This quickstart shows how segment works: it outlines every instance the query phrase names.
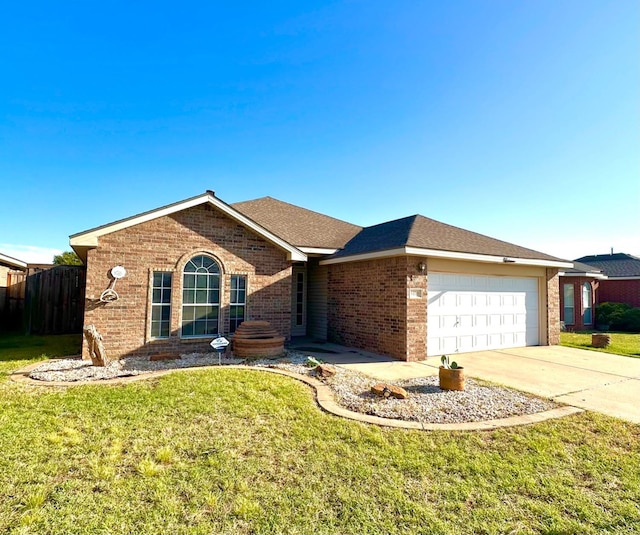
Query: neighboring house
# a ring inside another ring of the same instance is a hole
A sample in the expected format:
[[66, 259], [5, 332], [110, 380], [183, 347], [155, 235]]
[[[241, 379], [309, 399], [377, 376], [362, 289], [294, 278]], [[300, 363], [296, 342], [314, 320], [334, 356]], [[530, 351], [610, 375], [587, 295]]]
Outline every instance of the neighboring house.
[[577, 262], [588, 264], [602, 271], [606, 278], [600, 282], [598, 298], [598, 303], [609, 302], [625, 303], [633, 307], [640, 307], [640, 258], [624, 253], [613, 253], [609, 254], [587, 256], [577, 259]]
[[599, 289], [603, 281], [607, 278], [599, 268], [575, 261], [572, 268], [560, 270], [560, 319], [565, 330], [576, 331], [593, 329], [595, 320], [595, 307], [598, 302]]
[[[28, 264], [25, 262], [7, 255], [0, 253], [0, 328], [15, 328], [19, 323], [21, 311], [18, 308], [18, 297], [22, 297], [24, 290], [24, 274], [27, 270]], [[17, 297], [12, 294], [16, 292], [20, 293]], [[8, 289], [13, 286], [13, 290]]]
[[[205, 351], [216, 332], [231, 333], [244, 319], [267, 320], [286, 337], [307, 335], [411, 361], [432, 355], [531, 345], [558, 344], [560, 327], [558, 268], [571, 268], [570, 262], [417, 215], [364, 228], [268, 197], [229, 205], [208, 191], [202, 195], [70, 236], [70, 244], [87, 266], [85, 324], [94, 324], [103, 336], [106, 350], [114, 357], [160, 353]], [[122, 278], [113, 279], [112, 268], [122, 266], [127, 272]]]

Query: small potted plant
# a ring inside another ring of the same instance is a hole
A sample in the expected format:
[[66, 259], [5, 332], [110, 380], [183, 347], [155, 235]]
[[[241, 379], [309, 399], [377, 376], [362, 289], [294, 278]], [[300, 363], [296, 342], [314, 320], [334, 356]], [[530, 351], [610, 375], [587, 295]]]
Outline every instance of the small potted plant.
[[442, 364], [439, 369], [439, 385], [442, 390], [453, 390], [460, 391], [464, 390], [465, 385], [464, 368], [460, 366], [454, 361], [450, 361], [448, 355], [444, 355], [440, 358]]

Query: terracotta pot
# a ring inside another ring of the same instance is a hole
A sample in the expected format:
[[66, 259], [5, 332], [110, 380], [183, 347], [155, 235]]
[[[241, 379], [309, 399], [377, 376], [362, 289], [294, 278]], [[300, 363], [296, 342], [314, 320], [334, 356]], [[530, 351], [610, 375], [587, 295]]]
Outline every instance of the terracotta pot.
[[460, 367], [455, 369], [450, 369], [440, 366], [439, 371], [439, 385], [441, 389], [448, 390], [463, 391], [465, 386], [464, 368]]

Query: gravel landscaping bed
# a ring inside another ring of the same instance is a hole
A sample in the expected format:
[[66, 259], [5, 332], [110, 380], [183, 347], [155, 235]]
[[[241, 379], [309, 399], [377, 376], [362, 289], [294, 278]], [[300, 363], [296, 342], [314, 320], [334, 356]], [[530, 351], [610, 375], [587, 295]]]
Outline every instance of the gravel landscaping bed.
[[[427, 423], [457, 423], [483, 421], [541, 412], [557, 407], [554, 402], [510, 389], [480, 382], [467, 378], [465, 391], [444, 391], [439, 389], [437, 376], [393, 382], [410, 393], [408, 399], [380, 398], [371, 393], [370, 388], [379, 381], [342, 367], [336, 367], [336, 374], [328, 378], [319, 378], [332, 389], [339, 404], [350, 410], [375, 416]], [[94, 367], [88, 360], [68, 359], [44, 363], [29, 374], [31, 378], [46, 381], [95, 381], [143, 374], [160, 370], [219, 365], [219, 357], [215, 354], [194, 354], [182, 355], [180, 359], [153, 362], [143, 357], [131, 357], [112, 363], [106, 367]], [[220, 365], [243, 364], [247, 366], [277, 368], [304, 375], [315, 376], [314, 368], [307, 366], [307, 355], [290, 351], [285, 358], [246, 362], [240, 359], [221, 358]]]

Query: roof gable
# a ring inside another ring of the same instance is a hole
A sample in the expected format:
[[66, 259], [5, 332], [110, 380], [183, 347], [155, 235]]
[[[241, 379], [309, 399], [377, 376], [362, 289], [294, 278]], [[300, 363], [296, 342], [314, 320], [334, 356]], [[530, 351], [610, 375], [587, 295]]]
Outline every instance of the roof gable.
[[287, 252], [289, 259], [296, 261], [307, 261], [307, 256], [294, 246], [214, 196], [214, 191], [208, 191], [204, 194], [146, 212], [70, 236], [70, 245], [82, 259], [86, 259], [87, 251], [97, 246], [99, 237], [114, 232], [200, 205], [205, 204], [212, 206], [239, 223], [250, 229], [267, 241]]
[[253, 200], [235, 203], [230, 205], [235, 209], [288, 242], [298, 247], [307, 248], [317, 248], [340, 249], [360, 231], [362, 227], [313, 211], [272, 198], [267, 196]]

